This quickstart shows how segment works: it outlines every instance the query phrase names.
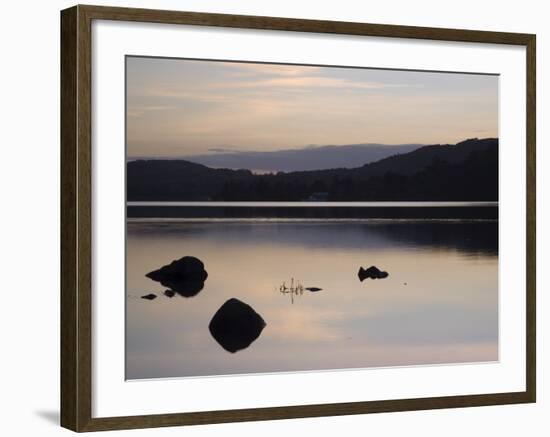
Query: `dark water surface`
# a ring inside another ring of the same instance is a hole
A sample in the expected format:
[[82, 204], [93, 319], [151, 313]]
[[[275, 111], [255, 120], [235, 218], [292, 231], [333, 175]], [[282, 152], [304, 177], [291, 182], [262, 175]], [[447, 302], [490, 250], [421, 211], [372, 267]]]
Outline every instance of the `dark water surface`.
[[[487, 361], [498, 360], [498, 222], [494, 220], [444, 219], [362, 219], [323, 216], [319, 218], [239, 218], [197, 219], [189, 218], [129, 219], [127, 230], [127, 279], [126, 370], [128, 379], [254, 373]], [[218, 309], [230, 298], [236, 298], [250, 306], [265, 322], [265, 327], [249, 346], [232, 354], [219, 345], [209, 330], [209, 322]], [[144, 275], [187, 254], [202, 260], [208, 273], [203, 289], [192, 297], [164, 296], [165, 287]], [[386, 279], [359, 281], [357, 274], [360, 266], [367, 268], [373, 264], [390, 274]], [[153, 292], [159, 296], [150, 302], [139, 297]]]
[[426, 202], [127, 202], [127, 217], [132, 218], [267, 218], [295, 218], [320, 219], [352, 218], [357, 219], [374, 218], [459, 219], [498, 219], [498, 202], [439, 202], [430, 201]]

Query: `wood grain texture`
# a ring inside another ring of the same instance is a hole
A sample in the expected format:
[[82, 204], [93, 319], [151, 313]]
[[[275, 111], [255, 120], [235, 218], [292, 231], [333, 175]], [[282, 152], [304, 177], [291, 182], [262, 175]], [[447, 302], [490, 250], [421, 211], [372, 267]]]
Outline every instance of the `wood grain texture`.
[[450, 408], [527, 403], [532, 402], [526, 392], [516, 393], [488, 394], [478, 395], [439, 397], [361, 402], [292, 406], [236, 410], [214, 411], [174, 414], [134, 416], [92, 419], [81, 431], [96, 431], [191, 425], [251, 421], [273, 420], [329, 416], [352, 415], [374, 413]]
[[325, 33], [403, 38], [473, 42], [496, 43], [500, 44], [527, 45], [531, 35], [527, 34], [454, 29], [380, 24], [374, 24], [288, 18], [222, 14], [129, 8], [107, 7], [82, 5], [81, 10], [97, 19], [192, 25], [270, 30], [278, 30], [302, 32]]
[[76, 394], [77, 381], [76, 304], [76, 278], [77, 270], [75, 262], [76, 250], [76, 143], [76, 44], [77, 40], [76, 29], [76, 8], [72, 8], [64, 13], [61, 18], [61, 64], [60, 68], [61, 80], [61, 115], [61, 226], [60, 230], [61, 240], [61, 340], [60, 344], [61, 362], [61, 370], [60, 379], [61, 383], [60, 414], [61, 425], [72, 429], [76, 429], [76, 413], [77, 409]]
[[527, 335], [526, 348], [526, 388], [532, 402], [536, 402], [536, 39], [535, 35], [531, 35], [526, 45], [526, 137], [526, 158], [527, 168], [526, 177], [527, 181], [526, 206], [526, 222], [527, 226], [526, 251], [526, 331]]
[[92, 390], [92, 320], [91, 316], [92, 304], [92, 290], [91, 286], [92, 268], [92, 203], [91, 192], [92, 188], [91, 113], [91, 20], [79, 10], [78, 16], [77, 63], [77, 83], [78, 87], [77, 100], [77, 185], [78, 189], [77, 204], [77, 218], [78, 234], [77, 255], [78, 279], [77, 283], [78, 297], [77, 301], [78, 321], [77, 329], [78, 343], [78, 421], [79, 428], [89, 421], [91, 416]]
[[[496, 32], [309, 20], [281, 18], [88, 6], [76, 6], [61, 12], [61, 375], [61, 425], [76, 432], [260, 420], [266, 420], [428, 409], [433, 409], [534, 402], [536, 398], [536, 350], [535, 217], [536, 213], [535, 184], [535, 145], [536, 137], [535, 114], [536, 109], [535, 94], [536, 87], [535, 68], [536, 43], [534, 35]], [[91, 22], [96, 19], [115, 20], [288, 31], [456, 41], [478, 43], [511, 44], [526, 47], [527, 57], [527, 260], [526, 305], [527, 309], [526, 390], [522, 392], [313, 405], [308, 405], [124, 417], [92, 418], [92, 226], [91, 75]]]

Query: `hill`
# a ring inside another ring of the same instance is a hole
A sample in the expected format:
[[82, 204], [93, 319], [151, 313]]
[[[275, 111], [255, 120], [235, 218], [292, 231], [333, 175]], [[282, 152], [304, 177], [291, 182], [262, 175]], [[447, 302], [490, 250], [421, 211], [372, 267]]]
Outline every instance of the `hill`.
[[304, 148], [269, 151], [241, 151], [219, 150], [215, 153], [194, 156], [183, 159], [215, 168], [223, 168], [261, 170], [265, 172], [275, 172], [282, 171], [286, 172], [315, 170], [337, 168], [351, 168], [356, 167], [358, 163], [370, 163], [394, 155], [409, 152], [422, 146], [418, 144], [391, 145], [371, 144], [351, 144], [349, 145], [339, 145], [309, 146]]
[[429, 200], [448, 200], [491, 201], [498, 200], [498, 139], [471, 139], [452, 145], [433, 145], [421, 147], [413, 151], [392, 156], [351, 169], [344, 168], [257, 175], [248, 170], [213, 169], [203, 165], [183, 160], [143, 160], [127, 162], [127, 200], [188, 201], [210, 200], [217, 201], [299, 201], [311, 199], [321, 196], [323, 200], [340, 201]]

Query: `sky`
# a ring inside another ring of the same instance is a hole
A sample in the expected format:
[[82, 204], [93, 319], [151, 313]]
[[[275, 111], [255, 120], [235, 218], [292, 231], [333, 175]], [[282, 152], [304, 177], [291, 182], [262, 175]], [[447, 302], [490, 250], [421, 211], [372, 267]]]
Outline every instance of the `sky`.
[[453, 144], [468, 138], [498, 137], [498, 77], [490, 75], [288, 65], [157, 58], [127, 57], [127, 158], [156, 157], [168, 158], [232, 152], [298, 149], [315, 145], [341, 145], [371, 143], [384, 144]]

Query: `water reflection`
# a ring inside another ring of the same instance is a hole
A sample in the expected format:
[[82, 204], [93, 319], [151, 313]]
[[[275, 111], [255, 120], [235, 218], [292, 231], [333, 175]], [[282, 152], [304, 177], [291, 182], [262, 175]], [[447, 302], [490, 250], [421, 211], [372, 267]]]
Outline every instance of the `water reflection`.
[[303, 220], [281, 221], [261, 221], [251, 222], [235, 220], [236, 221], [208, 222], [203, 220], [184, 222], [130, 222], [127, 227], [133, 238], [147, 238], [161, 233], [166, 237], [182, 238], [186, 236], [195, 238], [202, 234], [209, 240], [219, 238], [232, 243], [250, 243], [252, 238], [259, 245], [266, 244], [305, 247], [312, 249], [329, 249], [334, 250], [347, 249], [383, 249], [388, 247], [453, 249], [469, 255], [498, 255], [498, 222], [493, 220], [392, 220], [366, 219], [354, 221], [313, 221]]
[[291, 278], [290, 284], [287, 287], [286, 281], [282, 283], [279, 287], [279, 292], [285, 295], [290, 295], [291, 304], [294, 304], [294, 296], [298, 296], [303, 294], [304, 288], [300, 281], [294, 282], [294, 278]]
[[471, 220], [460, 221], [450, 220], [448, 221], [421, 221], [412, 226], [404, 226], [397, 222], [386, 223], [376, 228], [376, 232], [380, 238], [403, 246], [424, 247], [436, 247], [442, 249], [454, 249], [470, 255], [482, 254], [497, 256], [498, 252], [498, 222], [494, 220], [483, 221]]
[[296, 283], [292, 277], [288, 287], [285, 281], [280, 285], [278, 289], [281, 294], [290, 296], [291, 304], [294, 304], [294, 297], [303, 295], [304, 291], [315, 292], [322, 291], [323, 289], [319, 287], [304, 287], [301, 282], [302, 281], [297, 280]]
[[[135, 298], [127, 298], [126, 339], [126, 377], [130, 379], [386, 366], [401, 365], [490, 361], [498, 359], [498, 223], [494, 221], [394, 221], [301, 222], [249, 222], [129, 223], [127, 237], [127, 293]], [[204, 262], [209, 277], [192, 300], [169, 299], [164, 289], [173, 287], [143, 276], [187, 254], [191, 254]], [[213, 315], [234, 297], [245, 303], [267, 323], [254, 338], [226, 341], [222, 338], [226, 328], [212, 329]], [[385, 280], [369, 281], [369, 293], [357, 278], [358, 267], [367, 260], [391, 273]], [[286, 288], [301, 289], [301, 294], [279, 292], [284, 278]], [[151, 292], [161, 297], [152, 303], [138, 297]], [[300, 295], [299, 305], [289, 305], [283, 294], [293, 302]], [[326, 290], [315, 295], [306, 292], [318, 288]]]

